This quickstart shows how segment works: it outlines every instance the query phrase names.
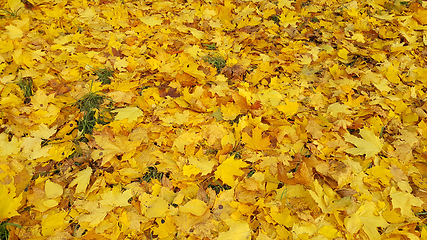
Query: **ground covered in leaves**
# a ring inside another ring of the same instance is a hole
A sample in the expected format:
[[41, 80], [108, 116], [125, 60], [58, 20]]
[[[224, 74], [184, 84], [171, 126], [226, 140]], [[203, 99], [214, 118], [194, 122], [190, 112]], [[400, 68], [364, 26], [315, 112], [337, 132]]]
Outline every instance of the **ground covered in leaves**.
[[0, 239], [270, 239], [427, 239], [425, 217], [427, 213], [427, 118], [425, 58], [427, 54], [427, 3], [423, 1], [337, 1], [333, 0], [219, 1], [45, 0], [2, 0], [0, 12], [0, 183]]

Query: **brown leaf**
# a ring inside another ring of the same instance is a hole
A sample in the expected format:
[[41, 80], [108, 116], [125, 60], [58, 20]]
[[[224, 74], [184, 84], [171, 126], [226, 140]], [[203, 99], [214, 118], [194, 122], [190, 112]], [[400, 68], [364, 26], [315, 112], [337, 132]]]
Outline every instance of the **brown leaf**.
[[232, 80], [243, 80], [243, 79], [245, 75], [246, 71], [243, 67], [243, 66], [237, 64], [231, 67], [227, 66], [222, 69], [221, 73], [225, 75], [228, 78]]
[[357, 193], [356, 191], [350, 188], [343, 188], [339, 190], [337, 190], [337, 193], [342, 197], [347, 197], [352, 196], [352, 195]]
[[125, 57], [126, 57], [121, 51], [113, 47], [112, 46], [112, 50], [113, 56], [122, 58]]
[[166, 177], [166, 174], [163, 174], [163, 176], [161, 180], [162, 187], [163, 186], [169, 188], [171, 190], [172, 190], [174, 186], [173, 185], [170, 179]]
[[290, 38], [295, 38], [298, 34], [299, 36], [299, 31], [294, 27], [289, 27], [283, 30], [283, 31], [289, 34]]
[[197, 197], [196, 195], [197, 199], [198, 199], [202, 201], [207, 203], [208, 201], [208, 195], [205, 189], [201, 188], [200, 187], [197, 193]]
[[65, 83], [59, 83], [55, 80], [51, 80], [50, 82], [49, 80], [49, 84], [53, 89], [54, 87], [55, 92], [55, 96], [62, 95], [70, 91], [71, 91], [71, 87], [69, 86]]
[[256, 26], [246, 26], [239, 29], [241, 31], [248, 33], [258, 32], [260, 28], [260, 26], [258, 25], [254, 25]]

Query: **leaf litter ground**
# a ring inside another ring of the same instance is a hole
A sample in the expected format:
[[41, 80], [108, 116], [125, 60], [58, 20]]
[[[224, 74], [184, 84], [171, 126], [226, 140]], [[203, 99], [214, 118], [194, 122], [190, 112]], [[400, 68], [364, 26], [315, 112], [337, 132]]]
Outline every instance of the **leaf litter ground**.
[[0, 239], [368, 239], [427, 239], [425, 217], [427, 213], [426, 85], [427, 5], [424, 1], [287, 1], [120, 1], [2, 0], [0, 15], [0, 107], [1, 115], [0, 138]]

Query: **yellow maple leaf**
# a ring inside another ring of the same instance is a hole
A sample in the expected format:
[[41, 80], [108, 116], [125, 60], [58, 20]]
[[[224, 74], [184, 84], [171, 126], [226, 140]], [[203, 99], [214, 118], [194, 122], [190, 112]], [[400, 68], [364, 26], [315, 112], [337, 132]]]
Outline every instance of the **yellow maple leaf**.
[[206, 157], [189, 157], [188, 159], [190, 164], [198, 169], [199, 169], [202, 174], [202, 176], [210, 173], [215, 164], [215, 162], [210, 159]]
[[412, 206], [416, 206], [421, 207], [421, 206], [424, 202], [418, 197], [416, 197], [409, 193], [405, 192], [397, 191], [395, 187], [392, 187], [390, 194], [392, 201], [393, 208], [400, 208], [402, 216], [405, 217], [414, 217], [414, 213], [411, 209]]
[[347, 49], [343, 48], [338, 51], [338, 56], [343, 59], [346, 60], [348, 59], [348, 55], [349, 51]]
[[[14, 50], [14, 46], [12, 41], [10, 40], [8, 41], [0, 41], [0, 53], [12, 52]], [[6, 66], [7, 65], [4, 65], [4, 69]]]
[[390, 65], [387, 70], [386, 74], [385, 74], [387, 79], [391, 82], [394, 83], [399, 84], [401, 82], [399, 76], [400, 70], [392, 65]]
[[351, 39], [356, 41], [358, 42], [365, 43], [364, 35], [360, 33], [354, 33]]
[[194, 37], [199, 38], [197, 39], [202, 39], [206, 38], [206, 34], [202, 31], [198, 30], [194, 28], [188, 28], [188, 29]]
[[338, 64], [333, 65], [335, 66], [329, 67], [329, 70], [331, 74], [334, 78], [334, 79], [338, 79], [341, 73], [339, 68]]
[[277, 4], [278, 7], [281, 8], [286, 7], [290, 9], [294, 9], [294, 8], [291, 4], [295, 2], [296, 1], [290, 0], [279, 0]]
[[77, 187], [75, 192], [76, 194], [78, 193], [85, 192], [90, 180], [90, 178], [92, 174], [92, 168], [90, 167], [88, 167], [84, 170], [83, 170], [76, 174], [76, 178], [70, 183], [69, 187], [74, 187], [77, 183]]
[[123, 59], [117, 57], [115, 62], [114, 64], [114, 68], [122, 72], [127, 71], [126, 67], [130, 64], [126, 61], [127, 60], [123, 58]]
[[118, 113], [115, 117], [115, 120], [119, 120], [128, 119], [129, 122], [136, 121], [138, 117], [143, 116], [143, 112], [137, 107], [128, 107], [120, 109], [119, 109], [112, 111]]
[[44, 219], [43, 217], [41, 225], [42, 227], [42, 232], [43, 236], [49, 236], [53, 234], [56, 230], [64, 228], [68, 225], [68, 221], [65, 220], [66, 217], [68, 213], [66, 211], [63, 211], [59, 212], [50, 212]]
[[164, 219], [159, 219], [161, 218], [156, 219], [156, 220], [158, 227], [154, 227], [153, 229], [153, 233], [159, 238], [165, 238], [174, 233], [176, 228], [175, 223], [171, 216], [166, 216], [166, 218]]
[[21, 38], [23, 35], [23, 31], [18, 27], [11, 25], [5, 27], [8, 31], [9, 38], [12, 39]]
[[78, 218], [79, 223], [81, 224], [85, 222], [89, 222], [88, 226], [90, 227], [94, 227], [101, 223], [104, 219], [110, 210], [111, 211], [114, 207], [108, 205], [101, 205], [96, 201], [90, 201], [76, 200], [74, 206], [78, 209], [82, 209], [90, 213], [82, 215], [81, 214]]
[[128, 160], [135, 152], [137, 147], [140, 145], [141, 141], [129, 141], [128, 137], [120, 136], [116, 136], [114, 140], [110, 140], [110, 138], [104, 135], [95, 135], [94, 138], [96, 142], [102, 149], [98, 149], [93, 151], [91, 155], [94, 160], [103, 159], [101, 165], [103, 165], [110, 161], [117, 155], [123, 154], [122, 159], [124, 161]]
[[262, 138], [262, 131], [258, 126], [252, 130], [252, 137], [251, 137], [245, 132], [242, 133], [242, 140], [248, 147], [253, 149], [256, 150], [266, 150], [270, 145], [270, 139], [268, 135], [266, 138]]
[[222, 105], [221, 108], [222, 118], [225, 120], [234, 120], [241, 112], [241, 111], [240, 107], [230, 102], [225, 105]]
[[145, 24], [151, 27], [158, 25], [161, 25], [163, 21], [161, 17], [159, 16], [146, 16], [138, 18]]
[[2, 147], [1, 149], [0, 147], [0, 157], [6, 156], [10, 156], [19, 153], [21, 149], [22, 140], [19, 139], [14, 136], [9, 140], [9, 138], [8, 134], [4, 133], [0, 133], [0, 143]]
[[358, 232], [362, 226], [362, 222], [359, 216], [355, 213], [352, 214], [348, 216], [344, 219], [344, 224], [347, 231], [353, 234]]
[[123, 192], [121, 192], [121, 186], [117, 185], [110, 191], [108, 191], [102, 194], [102, 200], [99, 201], [100, 204], [105, 205], [110, 205], [116, 207], [122, 207], [130, 205], [128, 201], [133, 195], [131, 190], [130, 189]]
[[[414, 11], [413, 18], [420, 22], [423, 25], [427, 24], [427, 10], [418, 3], [414, 3], [416, 4], [411, 5], [412, 10]], [[423, 5], [424, 7], [424, 2]]]
[[197, 167], [192, 165], [185, 165], [182, 170], [183, 174], [183, 175], [191, 177], [189, 176], [193, 175], [196, 175], [202, 171]]
[[173, 144], [177, 149], [178, 151], [183, 153], [184, 151], [185, 146], [189, 145], [192, 143], [194, 143], [200, 140], [202, 137], [199, 133], [192, 131], [187, 131], [189, 132], [184, 132], [179, 135], [175, 140]]
[[141, 203], [141, 213], [147, 217], [147, 218], [151, 218], [166, 217], [169, 211], [169, 203], [164, 199], [160, 197], [153, 196], [146, 193], [143, 193], [143, 194], [139, 196], [139, 200]]
[[19, 207], [20, 207], [22, 198], [22, 194], [17, 197], [15, 196], [16, 194], [16, 190], [14, 184], [6, 185], [1, 184], [0, 187], [0, 197], [1, 201], [0, 208], [0, 221], [3, 221], [3, 219], [9, 218], [20, 214], [16, 211]]
[[269, 212], [269, 214], [274, 221], [283, 226], [285, 226], [291, 228], [294, 224], [298, 222], [298, 218], [296, 216], [292, 215], [290, 210], [286, 208], [280, 210], [273, 208], [271, 208]]
[[282, 23], [285, 28], [287, 28], [290, 24], [290, 26], [295, 27], [297, 23], [298, 21], [299, 23], [300, 18], [296, 12], [288, 10], [289, 9], [283, 8], [283, 10], [284, 10], [280, 16], [280, 22], [282, 26]]
[[382, 212], [382, 215], [385, 220], [390, 223], [401, 223], [405, 221], [405, 218], [401, 216], [402, 215], [398, 213], [395, 211], [391, 210], [387, 210]]
[[292, 102], [288, 100], [290, 99], [285, 99], [286, 105], [279, 105], [276, 107], [279, 111], [284, 113], [287, 118], [291, 117], [297, 113], [298, 111], [299, 106], [298, 102]]
[[324, 236], [328, 238], [329, 239], [334, 239], [342, 236], [341, 235], [341, 234], [337, 229], [330, 225], [325, 225], [319, 229], [319, 233]]
[[248, 223], [244, 221], [235, 220], [231, 218], [223, 220], [230, 228], [228, 231], [224, 232], [220, 232], [218, 237], [217, 240], [242, 240], [251, 239], [251, 230]]
[[71, 142], [63, 142], [65, 143], [56, 144], [51, 147], [48, 152], [49, 153], [52, 160], [59, 162], [68, 157], [75, 151], [74, 146], [75, 145]]
[[377, 227], [385, 228], [389, 225], [384, 219], [382, 216], [377, 216], [379, 215], [374, 214], [376, 208], [374, 203], [372, 202], [367, 202], [361, 206], [357, 211], [356, 213], [358, 217], [363, 225], [362, 228], [369, 237], [369, 239], [374, 240], [378, 240], [382, 239], [378, 231]]
[[45, 10], [45, 14], [49, 17], [55, 18], [58, 19], [62, 17], [63, 16], [66, 9], [62, 6], [65, 6], [62, 4], [58, 4], [51, 8], [46, 8]]
[[375, 181], [371, 184], [378, 184], [378, 179], [383, 185], [387, 186], [390, 185], [390, 180], [393, 176], [388, 168], [387, 168], [383, 166], [373, 166], [373, 167], [368, 169], [366, 172], [369, 176], [366, 180], [367, 181], [369, 181], [370, 177], [374, 178], [376, 178], [372, 180]]
[[8, 0], [7, 2], [9, 6], [9, 8], [13, 11], [17, 11], [21, 8], [25, 7], [23, 3], [21, 1], [17, 0]]
[[352, 114], [352, 112], [347, 105], [338, 103], [334, 103], [330, 105], [329, 104], [327, 111], [327, 113], [334, 117], [337, 117], [339, 113], [348, 114]]
[[198, 199], [194, 199], [192, 200], [191, 200], [184, 205], [179, 207], [180, 212], [193, 214], [197, 216], [201, 216], [205, 213], [208, 208], [207, 204], [204, 202]]
[[383, 144], [381, 140], [377, 137], [373, 131], [365, 129], [361, 129], [359, 133], [363, 138], [363, 139], [353, 136], [348, 133], [344, 135], [344, 139], [348, 142], [349, 142], [353, 144], [358, 148], [352, 148], [345, 150], [348, 153], [355, 155], [365, 155], [366, 158], [370, 158], [382, 150]]
[[220, 166], [218, 166], [217, 170], [215, 173], [215, 178], [220, 179], [226, 184], [230, 186], [234, 186], [234, 176], [241, 176], [245, 173], [239, 168], [242, 168], [248, 166], [248, 164], [241, 160], [236, 160], [234, 159], [234, 155], [233, 155], [229, 157], [223, 162], [222, 162]]

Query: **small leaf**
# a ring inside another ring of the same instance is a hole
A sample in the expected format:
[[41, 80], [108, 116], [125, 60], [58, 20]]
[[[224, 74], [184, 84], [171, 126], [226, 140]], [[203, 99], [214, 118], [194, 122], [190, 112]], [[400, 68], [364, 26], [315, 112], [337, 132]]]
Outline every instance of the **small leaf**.
[[45, 192], [47, 197], [50, 198], [56, 198], [62, 195], [63, 193], [63, 189], [61, 185], [53, 182], [49, 180], [48, 179], [45, 183]]

